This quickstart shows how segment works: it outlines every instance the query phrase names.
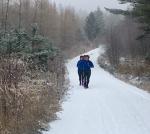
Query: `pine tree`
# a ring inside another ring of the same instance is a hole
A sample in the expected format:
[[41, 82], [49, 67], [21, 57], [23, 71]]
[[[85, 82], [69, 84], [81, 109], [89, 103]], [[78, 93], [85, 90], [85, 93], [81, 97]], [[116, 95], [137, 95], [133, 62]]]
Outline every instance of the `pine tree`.
[[85, 32], [89, 40], [92, 41], [96, 38], [97, 34], [97, 25], [95, 16], [93, 12], [92, 11], [86, 19], [85, 30]]
[[[131, 7], [130, 10], [126, 10], [125, 12], [125, 10], [117, 9], [107, 9], [107, 8], [105, 9], [112, 13], [116, 14], [120, 14], [128, 16], [135, 19], [137, 23], [138, 22], [142, 24], [141, 25], [140, 27], [143, 31], [136, 39], [140, 41], [142, 46], [141, 48], [145, 49], [145, 45], [143, 43], [144, 39], [146, 42], [148, 38], [149, 40], [150, 34], [150, 0], [118, 0], [122, 3], [120, 4], [131, 3], [132, 7], [133, 7], [131, 11]], [[145, 56], [146, 58], [144, 59], [149, 59], [146, 57], [149, 57], [150, 49], [149, 49], [150, 47], [147, 47], [146, 49], [147, 53], [146, 51]]]
[[87, 16], [86, 21], [85, 28], [85, 32], [89, 40], [92, 41], [102, 34], [104, 31], [104, 20], [102, 10], [101, 12], [100, 8], [97, 8], [97, 10], [93, 12], [92, 12]]
[[146, 37], [144, 36], [150, 34], [150, 13], [149, 15], [150, 11], [150, 0], [118, 0], [122, 3], [121, 4], [129, 3], [127, 2], [131, 3], [132, 7], [133, 5], [132, 11], [131, 9], [129, 10], [123, 11], [125, 10], [117, 9], [109, 9], [107, 8], [105, 9], [115, 14], [119, 14], [128, 15], [132, 17], [134, 17], [140, 22], [143, 24], [143, 27], [142, 27], [144, 31], [144, 34], [139, 37], [138, 39], [140, 39], [144, 37]]
[[94, 13], [96, 20], [96, 25], [97, 29], [96, 27], [97, 33], [97, 35], [100, 35], [104, 33], [104, 26], [105, 28], [104, 20], [103, 13], [100, 9], [99, 6], [96, 11]]

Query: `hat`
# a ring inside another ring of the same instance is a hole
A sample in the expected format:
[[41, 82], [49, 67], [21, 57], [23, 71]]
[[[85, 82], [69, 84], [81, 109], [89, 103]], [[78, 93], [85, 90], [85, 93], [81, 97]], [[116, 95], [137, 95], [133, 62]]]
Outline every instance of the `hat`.
[[84, 55], [84, 57], [86, 57], [90, 58], [90, 56], [88, 55]]

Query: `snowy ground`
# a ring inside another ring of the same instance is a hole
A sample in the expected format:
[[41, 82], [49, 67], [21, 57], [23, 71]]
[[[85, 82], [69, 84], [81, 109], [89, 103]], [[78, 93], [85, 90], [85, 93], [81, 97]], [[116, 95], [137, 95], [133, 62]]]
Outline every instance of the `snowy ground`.
[[69, 77], [71, 86], [71, 90], [69, 92], [69, 97], [66, 102], [63, 103], [63, 109], [65, 110], [57, 115], [61, 118], [60, 119], [50, 124], [52, 128], [47, 132], [43, 132], [43, 134], [150, 134], [150, 94], [147, 93], [123, 82], [115, 78], [111, 75], [100, 68], [97, 63], [97, 59], [100, 53], [104, 53], [101, 46], [100, 49], [96, 49], [88, 53], [91, 57], [91, 60], [95, 63], [95, 67], [92, 71], [92, 75], [90, 84], [89, 89], [85, 89], [78, 85], [78, 77], [76, 69], [76, 63], [79, 57], [75, 58], [68, 63], [67, 66], [69, 73]]

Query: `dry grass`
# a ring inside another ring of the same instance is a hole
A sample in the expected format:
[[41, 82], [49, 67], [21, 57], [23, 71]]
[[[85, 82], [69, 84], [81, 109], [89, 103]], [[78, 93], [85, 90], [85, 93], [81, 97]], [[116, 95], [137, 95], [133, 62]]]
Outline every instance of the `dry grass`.
[[[132, 59], [128, 60], [120, 64], [119, 64], [117, 68], [113, 68], [111, 64], [110, 64], [106, 54], [102, 55], [101, 55], [98, 60], [99, 65], [106, 70], [112, 74], [116, 77], [122, 80], [135, 86], [137, 86], [137, 87], [150, 92], [150, 80], [149, 82], [150, 76], [150, 64], [146, 62], [143, 61], [145, 60], [137, 60], [139, 61]], [[140, 80], [135, 80], [135, 79], [139, 79]]]
[[[0, 88], [0, 134], [35, 134], [39, 133], [39, 130], [47, 129], [47, 123], [56, 119], [57, 119], [56, 112], [61, 111], [60, 101], [62, 99], [65, 92], [66, 88], [64, 88], [64, 83], [65, 79], [64, 76], [65, 72], [63, 63], [62, 59], [58, 59], [53, 61], [53, 70], [46, 72], [41, 71], [37, 70], [28, 70], [27, 66], [22, 62], [20, 63], [8, 60], [1, 59], [0, 72], [0, 79], [1, 83]], [[55, 69], [59, 66], [59, 69]], [[11, 78], [10, 76], [11, 73]]]
[[[127, 64], [119, 65], [117, 69], [117, 72], [115, 73], [119, 74], [124, 75], [124, 76], [123, 80], [138, 87], [139, 88], [143, 89], [150, 92], [150, 81], [148, 80], [141, 79], [144, 77], [144, 78], [146, 77], [147, 79], [150, 78], [150, 65], [145, 63], [143, 64], [137, 64], [137, 66], [134, 64]], [[139, 77], [140, 81], [138, 83], [138, 81], [135, 83], [132, 82], [132, 80], [128, 80], [130, 79], [126, 76], [133, 76], [135, 79], [135, 77]]]
[[149, 75], [150, 77], [150, 65], [146, 64], [135, 66], [137, 65], [126, 64], [120, 65], [122, 64], [118, 65], [117, 72], [123, 74], [130, 74], [136, 76], [140, 76]]

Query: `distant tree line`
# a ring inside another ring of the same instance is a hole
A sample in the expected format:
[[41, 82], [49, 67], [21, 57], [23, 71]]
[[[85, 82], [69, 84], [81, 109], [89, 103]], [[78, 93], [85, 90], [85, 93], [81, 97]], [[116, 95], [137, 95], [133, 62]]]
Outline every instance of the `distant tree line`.
[[[23, 28], [27, 30], [27, 32], [31, 32], [31, 27], [33, 24], [37, 24], [39, 29], [39, 33], [43, 36], [47, 37], [53, 43], [64, 51], [68, 50], [75, 45], [80, 45], [80, 42], [85, 41], [85, 36], [83, 33], [83, 29], [81, 25], [80, 17], [76, 14], [74, 9], [70, 7], [65, 8], [61, 7], [59, 7], [54, 3], [53, 3], [48, 0], [0, 0], [0, 29], [5, 31], [8, 30], [18, 28]], [[9, 4], [9, 8], [7, 8], [8, 2]]]

